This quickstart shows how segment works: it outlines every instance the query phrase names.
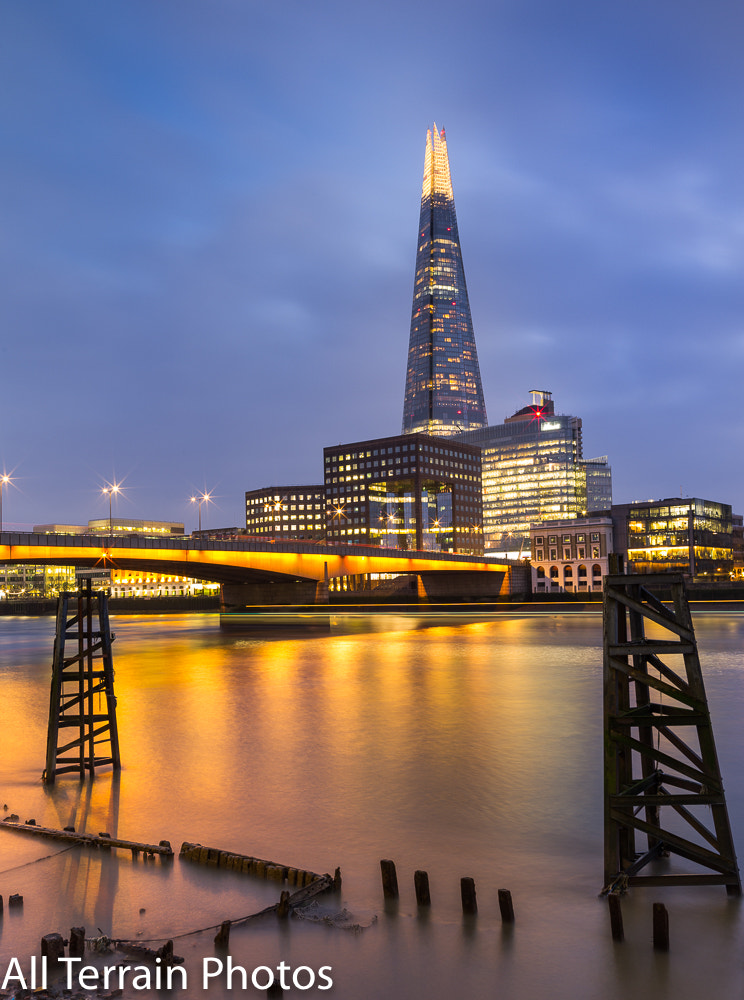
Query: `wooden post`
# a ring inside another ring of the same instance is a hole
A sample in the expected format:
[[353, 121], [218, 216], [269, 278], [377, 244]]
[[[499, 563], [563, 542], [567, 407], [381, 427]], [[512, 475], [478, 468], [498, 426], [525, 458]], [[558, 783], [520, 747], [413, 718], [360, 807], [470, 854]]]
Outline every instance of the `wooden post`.
[[511, 892], [506, 889], [498, 889], [498, 899], [501, 917], [503, 923], [515, 923], [515, 917]]
[[418, 870], [414, 872], [414, 882], [417, 906], [427, 907], [431, 906], [430, 890], [428, 873], [426, 871]]
[[276, 909], [277, 915], [280, 919], [287, 919], [289, 915], [289, 904], [290, 894], [288, 890], [283, 890], [281, 893], [279, 902]]
[[474, 879], [470, 877], [461, 877], [461, 894], [463, 913], [467, 915], [473, 915], [477, 914], [477, 906], [476, 893]]
[[620, 898], [617, 893], [609, 893], [607, 898], [609, 907], [611, 930], [613, 940], [621, 942], [624, 941], [624, 934], [623, 921]]
[[64, 957], [64, 942], [61, 934], [55, 932], [43, 936], [41, 940], [41, 953], [42, 957], [47, 957], [50, 969], [54, 969], [57, 965], [60, 958]]
[[69, 945], [69, 957], [76, 957], [83, 958], [85, 950], [85, 927], [73, 927], [70, 932]]
[[399, 895], [397, 876], [395, 864], [392, 860], [386, 859], [382, 859], [380, 862], [384, 899], [397, 899]]
[[658, 950], [669, 951], [669, 924], [668, 913], [663, 903], [653, 903], [653, 945], [654, 949]]
[[220, 948], [227, 948], [229, 944], [231, 921], [223, 921], [217, 934], [214, 939], [214, 944]]

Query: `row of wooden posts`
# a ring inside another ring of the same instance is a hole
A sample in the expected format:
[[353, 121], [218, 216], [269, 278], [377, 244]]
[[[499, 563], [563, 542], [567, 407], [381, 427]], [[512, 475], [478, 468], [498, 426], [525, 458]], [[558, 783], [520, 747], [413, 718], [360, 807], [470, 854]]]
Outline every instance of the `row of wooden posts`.
[[[296, 868], [242, 854], [224, 851], [194, 843], [183, 842], [179, 854], [180, 859], [214, 867], [224, 868], [234, 872], [274, 881], [287, 883], [298, 888], [311, 885], [325, 876], [310, 871]], [[337, 883], [336, 888], [340, 888], [340, 873], [337, 869], [335, 878]]]
[[[12, 894], [8, 896], [8, 905], [9, 909], [18, 908], [23, 908], [23, 896], [19, 894]], [[0, 917], [3, 913], [3, 898], [0, 894]]]
[[[663, 903], [653, 903], [653, 947], [658, 950], [669, 950], [669, 924], [668, 911]], [[399, 891], [396, 867], [394, 861], [383, 858], [380, 863], [384, 899], [392, 901], [399, 899]], [[624, 932], [620, 896], [612, 892], [608, 898], [612, 938], [616, 941], [624, 941]], [[462, 909], [465, 915], [470, 916], [477, 914], [477, 901], [474, 879], [470, 877], [462, 877], [460, 881]], [[431, 907], [431, 898], [428, 872], [418, 869], [414, 874], [414, 886], [417, 905], [423, 908]], [[498, 889], [498, 900], [502, 923], [511, 924], [516, 921], [511, 893], [508, 889]]]
[[[395, 864], [391, 859], [381, 859], [380, 864], [384, 899], [389, 900], [397, 900], [399, 896], [398, 882]], [[473, 877], [462, 877], [460, 881], [462, 907], [464, 915], [475, 916], [478, 910], [475, 883]], [[417, 905], [426, 908], [431, 906], [431, 898], [428, 872], [418, 869], [414, 874], [414, 883]], [[506, 889], [498, 889], [499, 906], [502, 922], [510, 924], [516, 922], [511, 892]]]
[[[663, 903], [654, 902], [652, 912], [653, 936], [653, 946], [656, 950], [669, 951], [669, 918], [667, 909]], [[620, 897], [617, 893], [610, 893], [607, 898], [609, 907], [611, 930], [613, 940], [620, 942], [624, 941], [624, 931]]]

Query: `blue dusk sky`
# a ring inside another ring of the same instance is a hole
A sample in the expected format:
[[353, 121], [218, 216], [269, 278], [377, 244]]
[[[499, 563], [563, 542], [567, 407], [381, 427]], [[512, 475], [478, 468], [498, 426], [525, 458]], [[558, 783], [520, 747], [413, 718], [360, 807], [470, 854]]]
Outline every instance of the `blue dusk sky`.
[[108, 480], [125, 481], [121, 516], [197, 521], [190, 494], [211, 488], [219, 498], [204, 520], [211, 526], [243, 524], [245, 489], [321, 481], [323, 446], [396, 433], [400, 430], [425, 136], [433, 121], [446, 128], [461, 241], [489, 419], [495, 424], [528, 402], [530, 388], [551, 389], [559, 412], [583, 417], [585, 457], [610, 456], [616, 502], [680, 494], [723, 500], [744, 512], [742, 370], [744, 347], [744, 7], [739, 0], [625, 0], [519, 0], [396, 2], [205, 0], [3, 0], [0, 16], [0, 373], [0, 466], [16, 478], [4, 501], [4, 526], [84, 521], [109, 514], [99, 488]]

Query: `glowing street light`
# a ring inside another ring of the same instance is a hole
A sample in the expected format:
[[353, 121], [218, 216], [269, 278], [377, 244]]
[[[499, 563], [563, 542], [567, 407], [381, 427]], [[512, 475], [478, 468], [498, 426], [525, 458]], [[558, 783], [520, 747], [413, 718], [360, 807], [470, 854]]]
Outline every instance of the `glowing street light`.
[[114, 494], [118, 496], [121, 491], [121, 484], [115, 482], [102, 488], [101, 493], [108, 496], [109, 502], [109, 533], [111, 537], [113, 535], [112, 522], [112, 498]]
[[190, 498], [190, 502], [198, 504], [198, 528], [200, 534], [201, 532], [201, 510], [203, 502], [207, 504], [212, 501], [213, 495], [211, 492], [204, 492], [195, 495]]
[[2, 504], [3, 492], [3, 488], [11, 484], [12, 482], [11, 476], [3, 472], [0, 476], [0, 532], [2, 532], [2, 517], [3, 508]]

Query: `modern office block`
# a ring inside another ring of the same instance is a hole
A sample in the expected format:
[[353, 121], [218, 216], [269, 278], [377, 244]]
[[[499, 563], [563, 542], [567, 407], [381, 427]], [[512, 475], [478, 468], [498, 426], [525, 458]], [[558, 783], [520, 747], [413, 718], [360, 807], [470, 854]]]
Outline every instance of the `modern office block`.
[[528, 557], [530, 545], [530, 526], [538, 522], [580, 517], [599, 509], [607, 509], [611, 503], [611, 470], [604, 458], [582, 460], [582, 418], [556, 414], [552, 394], [545, 390], [531, 390], [532, 401], [503, 422], [460, 435], [456, 439], [479, 445], [482, 451], [484, 537], [486, 550], [511, 558]]
[[616, 550], [625, 556], [627, 571], [631, 573], [679, 573], [696, 580], [730, 580], [734, 570], [733, 518], [731, 505], [698, 498], [667, 498], [612, 506], [612, 514]]
[[327, 505], [327, 540], [423, 551], [444, 551], [474, 554], [482, 554], [481, 461], [480, 448], [456, 441], [417, 433], [340, 445], [324, 449], [325, 486]]
[[324, 485], [271, 486], [246, 492], [246, 534], [256, 535], [321, 541], [325, 539], [325, 489]]

